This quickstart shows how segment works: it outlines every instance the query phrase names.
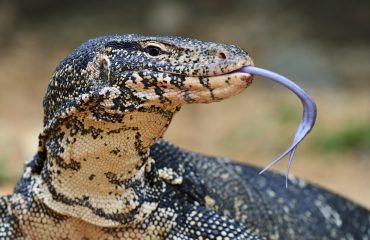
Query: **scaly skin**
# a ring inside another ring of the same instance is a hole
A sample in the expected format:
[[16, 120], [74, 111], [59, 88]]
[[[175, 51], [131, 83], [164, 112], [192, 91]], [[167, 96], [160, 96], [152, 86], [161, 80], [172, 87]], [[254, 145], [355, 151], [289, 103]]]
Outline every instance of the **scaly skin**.
[[366, 239], [369, 235], [369, 212], [342, 198], [297, 180], [292, 180], [287, 191], [275, 182], [282, 176], [271, 173], [256, 178], [257, 170], [250, 166], [234, 164], [226, 160], [209, 157], [185, 151], [160, 140], [175, 114], [186, 103], [208, 103], [221, 100], [239, 93], [251, 83], [251, 75], [236, 71], [243, 66], [254, 64], [246, 52], [235, 46], [203, 42], [191, 39], [168, 37], [145, 37], [137, 35], [113, 35], [90, 40], [77, 49], [61, 63], [52, 76], [44, 101], [44, 128], [40, 136], [39, 150], [33, 159], [27, 163], [24, 173], [13, 194], [0, 198], [0, 239], [340, 239]]

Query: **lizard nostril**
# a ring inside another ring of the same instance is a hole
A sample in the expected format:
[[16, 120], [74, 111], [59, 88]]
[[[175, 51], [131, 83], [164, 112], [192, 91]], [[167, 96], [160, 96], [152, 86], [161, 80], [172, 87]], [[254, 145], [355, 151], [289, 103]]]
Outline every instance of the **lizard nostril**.
[[223, 52], [219, 52], [217, 55], [218, 58], [224, 60], [226, 59], [226, 54]]

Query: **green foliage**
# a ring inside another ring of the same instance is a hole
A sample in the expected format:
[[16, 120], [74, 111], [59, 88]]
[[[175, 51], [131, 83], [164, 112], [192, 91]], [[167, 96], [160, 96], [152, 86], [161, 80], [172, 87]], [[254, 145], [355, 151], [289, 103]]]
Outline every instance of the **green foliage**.
[[364, 123], [362, 124], [350, 125], [339, 130], [340, 131], [329, 133], [330, 132], [325, 133], [325, 131], [320, 134], [314, 141], [314, 149], [316, 149], [325, 152], [346, 152], [350, 151], [359, 152], [366, 152], [370, 151], [370, 123]]

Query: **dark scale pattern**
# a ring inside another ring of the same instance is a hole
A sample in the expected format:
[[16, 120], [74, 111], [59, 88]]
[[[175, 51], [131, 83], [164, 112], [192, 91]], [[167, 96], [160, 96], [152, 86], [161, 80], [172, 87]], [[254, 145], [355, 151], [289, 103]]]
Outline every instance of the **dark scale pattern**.
[[239, 240], [244, 239], [257, 240], [262, 238], [257, 237], [253, 232], [234, 220], [232, 220], [217, 213], [203, 207], [197, 206], [193, 206], [186, 210], [186, 214], [182, 216], [177, 220], [178, 223], [171, 231], [168, 236], [169, 239], [182, 239], [186, 240], [191, 239], [230, 239], [234, 239]]
[[26, 164], [25, 170], [12, 195], [0, 197], [0, 239], [189, 239], [214, 239], [218, 240], [247, 239], [369, 239], [370, 216], [368, 211], [338, 196], [299, 180], [291, 179], [288, 190], [282, 188], [284, 178], [274, 173], [257, 176], [258, 169], [245, 165], [240, 165], [221, 159], [188, 152], [169, 144], [161, 139], [176, 112], [186, 103], [208, 103], [221, 100], [239, 93], [249, 86], [252, 79], [251, 75], [236, 71], [241, 67], [254, 64], [247, 53], [236, 46], [204, 42], [188, 38], [170, 37], [148, 37], [136, 35], [111, 35], [90, 40], [83, 44], [62, 61], [53, 74], [44, 99], [44, 128], [39, 138], [39, 149], [34, 158]]
[[156, 161], [158, 168], [171, 168], [185, 179], [180, 187], [182, 192], [186, 192], [191, 195], [203, 205], [207, 206], [206, 195], [213, 200], [209, 208], [216, 209], [225, 215], [240, 222], [250, 230], [267, 239], [370, 239], [370, 214], [368, 210], [321, 188], [293, 178], [289, 179], [289, 189], [283, 188], [285, 177], [271, 172], [258, 176], [260, 169], [247, 165], [237, 164], [225, 159], [210, 157], [186, 151], [162, 140], [151, 147], [151, 155]]

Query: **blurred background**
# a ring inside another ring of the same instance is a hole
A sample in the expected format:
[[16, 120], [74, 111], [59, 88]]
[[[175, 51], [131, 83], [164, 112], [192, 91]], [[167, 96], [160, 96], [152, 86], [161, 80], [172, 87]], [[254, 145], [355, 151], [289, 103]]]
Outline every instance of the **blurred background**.
[[[342, 0], [312, 1], [274, 0], [252, 1], [209, 0], [203, 1], [189, 0], [185, 1], [161, 0], [145, 1], [141, 0], [131, 1], [93, 0], [80, 2], [69, 0], [24, 0], [12, 1], [0, 0], [0, 194], [10, 193], [22, 170], [23, 162], [31, 158], [37, 149], [37, 137], [42, 127], [42, 99], [52, 72], [61, 60], [76, 47], [89, 38], [114, 33], [134, 33], [146, 35], [176, 35], [192, 37], [201, 40], [235, 44], [247, 50], [255, 60], [256, 65], [278, 72], [292, 79], [308, 91], [318, 103], [318, 120], [313, 131], [298, 149], [292, 171], [293, 175], [325, 187], [370, 208], [370, 28], [370, 1], [348, 1]], [[176, 116], [165, 137], [178, 145], [191, 150], [212, 155], [223, 156], [262, 167], [279, 155], [290, 143], [301, 116], [302, 109], [299, 100], [285, 89], [269, 81], [257, 77], [249, 88], [241, 94], [225, 101], [208, 105], [188, 105]], [[275, 167], [275, 171], [284, 171], [286, 161]]]

